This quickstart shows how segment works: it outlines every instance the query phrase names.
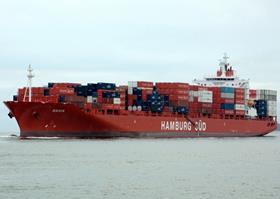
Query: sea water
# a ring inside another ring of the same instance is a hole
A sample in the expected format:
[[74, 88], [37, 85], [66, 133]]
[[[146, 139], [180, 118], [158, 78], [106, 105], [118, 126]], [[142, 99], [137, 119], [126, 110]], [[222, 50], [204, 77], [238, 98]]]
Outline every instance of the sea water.
[[210, 138], [166, 139], [111, 139], [101, 140], [73, 139], [32, 139], [24, 140], [4, 134], [0, 137], [0, 198], [40, 199], [45, 198], [96, 198], [115, 199], [119, 198], [130, 199], [156, 199], [215, 198], [232, 199], [249, 198], [256, 199], [260, 198], [269, 199], [279, 198], [280, 194], [280, 137], [278, 131], [268, 136], [247, 138]]

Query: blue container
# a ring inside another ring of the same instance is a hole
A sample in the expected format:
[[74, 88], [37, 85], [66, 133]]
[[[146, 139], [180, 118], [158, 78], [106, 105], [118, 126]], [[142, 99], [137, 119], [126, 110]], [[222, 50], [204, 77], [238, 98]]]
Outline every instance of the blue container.
[[256, 106], [257, 111], [267, 111], [267, 106], [258, 106], [257, 108]]
[[267, 117], [267, 112], [265, 111], [257, 111], [257, 115], [260, 117]]
[[52, 88], [54, 85], [54, 83], [48, 83], [48, 88]]
[[153, 90], [152, 95], [158, 95], [158, 92], [155, 90]]
[[138, 100], [142, 100], [142, 95], [139, 96], [138, 94], [136, 98]]
[[110, 94], [110, 98], [119, 98], [120, 96], [121, 95], [117, 92], [111, 92]]
[[256, 100], [256, 102], [255, 106], [257, 110], [257, 115], [260, 117], [266, 117], [267, 115], [267, 101], [265, 100]]
[[187, 114], [188, 112], [188, 108], [184, 106], [180, 106], [176, 107], [176, 109], [177, 113], [182, 114]]
[[220, 87], [221, 94], [222, 93], [234, 93], [234, 88], [230, 87]]
[[97, 92], [98, 88], [97, 90], [97, 84], [92, 83], [88, 83], [87, 86], [87, 94], [88, 96], [92, 96], [93, 92]]
[[97, 91], [98, 85], [94, 83], [89, 83], [88, 82], [87, 87], [93, 89]]
[[140, 95], [142, 96], [142, 89], [137, 88], [133, 88], [133, 95], [141, 96]]
[[61, 102], [65, 102], [65, 96], [64, 95], [60, 95], [58, 101]]
[[78, 86], [74, 88], [76, 93], [77, 93], [78, 96], [87, 96], [87, 86]]
[[221, 104], [221, 109], [228, 110], [234, 110], [235, 106], [235, 104], [230, 104], [225, 103]]
[[13, 96], [13, 101], [18, 101], [18, 96], [16, 95]]
[[267, 101], [265, 100], [256, 100], [256, 107], [263, 106], [267, 106]]
[[141, 100], [135, 100], [134, 105], [139, 106], [143, 106], [143, 101]]
[[148, 106], [142, 106], [142, 111], [150, 111], [150, 107]]
[[108, 90], [115, 90], [116, 86], [114, 83], [104, 83], [101, 82], [97, 83], [97, 89]]
[[102, 97], [105, 98], [119, 98], [120, 96], [121, 95], [117, 92], [103, 91], [102, 93]]
[[44, 89], [44, 96], [49, 96], [49, 89]]
[[97, 96], [98, 98], [98, 93], [97, 92], [93, 92], [92, 95], [92, 97], [96, 98]]

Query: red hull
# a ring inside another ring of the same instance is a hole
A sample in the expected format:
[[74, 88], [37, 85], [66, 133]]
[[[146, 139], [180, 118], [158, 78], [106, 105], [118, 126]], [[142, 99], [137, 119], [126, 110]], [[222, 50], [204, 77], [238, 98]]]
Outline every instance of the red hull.
[[159, 116], [121, 115], [108, 115], [93, 113], [86, 113], [75, 106], [70, 104], [30, 102], [12, 102], [4, 102], [15, 117], [20, 128], [20, 137], [99, 137], [103, 138], [110, 137], [165, 137], [169, 138], [174, 137], [221, 137], [262, 136], [276, 130], [277, 126], [276, 121], [269, 120], [223, 119], [217, 119], [201, 117], [202, 118], [189, 118], [189, 120], [183, 117]]

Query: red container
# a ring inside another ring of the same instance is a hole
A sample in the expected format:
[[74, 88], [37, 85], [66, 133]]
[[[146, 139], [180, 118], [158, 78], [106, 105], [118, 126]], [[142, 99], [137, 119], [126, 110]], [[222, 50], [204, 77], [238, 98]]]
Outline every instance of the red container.
[[226, 103], [233, 104], [235, 100], [233, 99], [222, 98], [220, 99], [214, 99], [214, 103], [219, 104]]
[[142, 98], [145, 102], [147, 100], [147, 96], [152, 94], [152, 90], [142, 90]]
[[208, 90], [213, 92], [213, 95], [215, 93], [219, 93], [220, 95], [220, 88], [218, 87], [208, 87]]
[[49, 89], [49, 93], [51, 96], [54, 95], [74, 95], [74, 88], [70, 88], [66, 87], [62, 88], [63, 87], [54, 87]]
[[211, 108], [212, 109], [213, 104], [211, 103], [200, 103], [200, 106], [203, 108]]
[[249, 92], [250, 95], [256, 95], [257, 93], [257, 91], [255, 90], [250, 89]]
[[242, 94], [235, 94], [235, 99], [245, 99], [244, 93]]
[[125, 93], [128, 88], [128, 86], [124, 85], [120, 85], [122, 86], [116, 87], [116, 91], [119, 92], [124, 92]]
[[153, 88], [154, 85], [153, 82], [138, 81], [137, 83], [137, 87], [146, 88]]
[[245, 100], [243, 99], [239, 100], [241, 99], [235, 99], [235, 104], [245, 104]]
[[234, 110], [223, 110], [223, 113], [226, 115], [234, 115]]
[[102, 109], [106, 110], [110, 109], [108, 110], [120, 110], [121, 106], [120, 105], [112, 104], [102, 104]]
[[195, 85], [190, 85], [190, 90], [194, 91], [198, 91], [199, 86]]
[[171, 101], [186, 100], [187, 101], [188, 100], [188, 96], [186, 95], [169, 95], [169, 100]]
[[82, 85], [78, 83], [54, 83], [53, 88], [73, 88], [71, 87]]
[[158, 89], [159, 94], [166, 95], [187, 95], [189, 91], [186, 89], [181, 89], [176, 88], [172, 89]]
[[252, 99], [256, 99], [257, 97], [257, 91], [255, 90], [249, 90], [249, 98]]
[[102, 99], [103, 94], [102, 96], [103, 90], [99, 89], [101, 90], [97, 90], [97, 94], [99, 98], [100, 96]]
[[180, 89], [189, 89], [190, 87], [191, 86], [187, 83], [175, 83], [159, 82], [155, 84], [157, 88], [162, 89], [177, 89], [175, 88]]
[[216, 103], [214, 103], [213, 105], [212, 103], [212, 108], [215, 109], [220, 109], [221, 105]]
[[243, 94], [244, 96], [245, 90], [244, 88], [243, 88], [235, 88], [235, 94]]
[[65, 101], [68, 102], [73, 103], [71, 102], [84, 103], [86, 102], [86, 98], [82, 96], [70, 95], [66, 95], [65, 97]]
[[170, 101], [170, 105], [173, 106], [188, 106], [189, 103], [188, 100], [173, 100], [175, 101]]
[[244, 116], [245, 115], [245, 111], [243, 110], [235, 110], [235, 114], [237, 115]]

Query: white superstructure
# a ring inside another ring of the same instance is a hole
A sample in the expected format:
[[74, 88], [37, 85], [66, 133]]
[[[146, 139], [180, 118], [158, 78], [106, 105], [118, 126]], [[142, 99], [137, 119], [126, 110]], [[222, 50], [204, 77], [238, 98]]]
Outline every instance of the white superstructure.
[[228, 57], [225, 52], [223, 59], [222, 60], [221, 59], [219, 64], [220, 68], [217, 72], [216, 75], [212, 76], [211, 75], [207, 76], [202, 80], [200, 80], [194, 79], [193, 83], [199, 85], [199, 86], [216, 87], [235, 87], [249, 89], [249, 80], [244, 79], [240, 79], [237, 75], [236, 77], [236, 72], [228, 62], [229, 57]]

